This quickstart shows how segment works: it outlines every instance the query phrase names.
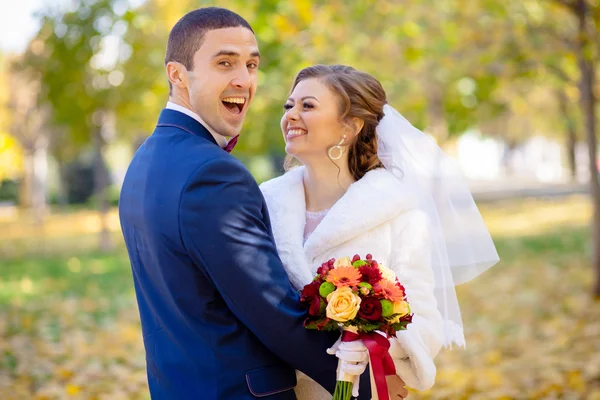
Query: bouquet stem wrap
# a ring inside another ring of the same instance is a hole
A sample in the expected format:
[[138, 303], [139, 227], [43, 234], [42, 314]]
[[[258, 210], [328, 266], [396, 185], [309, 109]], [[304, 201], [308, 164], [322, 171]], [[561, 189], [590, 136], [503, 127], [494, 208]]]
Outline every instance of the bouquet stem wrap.
[[372, 389], [374, 396], [376, 390], [376, 398], [383, 400], [389, 400], [389, 394], [385, 376], [390, 375], [396, 375], [395, 366], [389, 352], [390, 344], [388, 339], [381, 335], [375, 332], [365, 333], [356, 333], [345, 330], [342, 334], [342, 342], [350, 342], [358, 340], [362, 340], [364, 344], [367, 348], [369, 353], [370, 367], [375, 385]]

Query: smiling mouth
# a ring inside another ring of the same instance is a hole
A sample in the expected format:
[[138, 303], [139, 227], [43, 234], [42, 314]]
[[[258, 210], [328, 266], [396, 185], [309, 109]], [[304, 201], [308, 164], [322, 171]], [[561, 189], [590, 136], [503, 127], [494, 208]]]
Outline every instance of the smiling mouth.
[[242, 97], [229, 97], [222, 99], [222, 102], [225, 107], [226, 108], [232, 113], [237, 115], [242, 113], [244, 106], [246, 102], [246, 98]]
[[303, 129], [295, 128], [291, 129], [288, 129], [287, 134], [288, 139], [291, 139], [297, 137], [302, 136], [307, 134], [307, 131]]

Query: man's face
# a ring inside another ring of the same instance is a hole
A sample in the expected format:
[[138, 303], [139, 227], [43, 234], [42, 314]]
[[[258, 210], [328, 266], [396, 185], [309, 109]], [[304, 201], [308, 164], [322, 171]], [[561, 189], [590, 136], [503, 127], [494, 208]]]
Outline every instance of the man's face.
[[217, 133], [226, 136], [235, 136], [239, 134], [250, 103], [256, 91], [257, 83], [257, 70], [260, 59], [256, 38], [251, 31], [243, 27], [237, 27], [212, 30], [206, 32], [201, 46], [193, 57], [194, 67], [192, 71], [187, 71], [186, 85], [188, 90], [190, 103], [193, 109], [202, 119], [211, 128]]

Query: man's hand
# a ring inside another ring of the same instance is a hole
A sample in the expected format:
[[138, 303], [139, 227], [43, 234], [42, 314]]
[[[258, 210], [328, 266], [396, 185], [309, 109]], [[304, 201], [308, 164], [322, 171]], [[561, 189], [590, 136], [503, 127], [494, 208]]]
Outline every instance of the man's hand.
[[399, 376], [395, 375], [390, 375], [385, 377], [387, 382], [390, 398], [392, 400], [398, 400], [403, 399], [407, 397], [409, 393], [405, 386], [404, 382]]

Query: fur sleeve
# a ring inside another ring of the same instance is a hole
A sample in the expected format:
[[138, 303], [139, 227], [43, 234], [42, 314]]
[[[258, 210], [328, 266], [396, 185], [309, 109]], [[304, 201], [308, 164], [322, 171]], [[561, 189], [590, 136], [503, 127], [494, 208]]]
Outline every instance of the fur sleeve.
[[434, 293], [434, 278], [431, 266], [430, 242], [427, 216], [422, 211], [413, 209], [397, 217], [393, 224], [391, 232], [391, 244], [392, 248], [391, 267], [406, 290], [407, 299], [410, 305], [413, 315], [413, 322], [409, 324], [407, 330], [398, 332], [397, 338], [391, 340], [390, 352], [394, 360], [397, 374], [409, 387], [419, 390], [426, 390], [432, 387], [435, 381], [436, 369], [433, 360], [443, 346], [443, 324]]

